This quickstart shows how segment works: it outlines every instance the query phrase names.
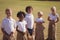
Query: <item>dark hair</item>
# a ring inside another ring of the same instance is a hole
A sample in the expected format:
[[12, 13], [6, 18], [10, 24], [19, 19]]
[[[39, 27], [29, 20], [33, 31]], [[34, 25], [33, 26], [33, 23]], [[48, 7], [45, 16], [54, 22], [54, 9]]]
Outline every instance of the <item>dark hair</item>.
[[24, 18], [26, 14], [24, 13], [26, 12], [20, 11], [17, 13], [17, 17], [22, 17], [23, 14]]
[[27, 13], [29, 9], [33, 9], [32, 6], [27, 6], [25, 10]]

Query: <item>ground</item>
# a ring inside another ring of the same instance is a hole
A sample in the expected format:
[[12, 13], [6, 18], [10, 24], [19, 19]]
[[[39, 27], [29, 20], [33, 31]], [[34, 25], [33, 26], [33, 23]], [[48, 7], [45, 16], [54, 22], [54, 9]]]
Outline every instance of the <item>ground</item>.
[[[5, 9], [7, 8], [11, 8], [13, 12], [13, 16], [12, 17], [16, 20], [18, 20], [16, 16], [17, 12], [20, 11], [24, 11], [25, 13], [25, 7], [30, 5], [31, 6], [32, 6], [34, 10], [33, 9], [33, 14], [36, 20], [37, 14], [38, 11], [43, 11], [44, 14], [43, 17], [45, 21], [44, 26], [45, 26], [44, 35], [45, 33], [45, 38], [47, 38], [48, 30], [48, 23], [47, 19], [49, 12], [50, 14], [50, 9], [52, 6], [56, 6], [57, 10], [57, 12], [59, 15], [60, 17], [60, 2], [59, 1], [55, 2], [57, 1], [26, 1], [14, 0], [0, 0], [0, 28], [1, 26], [2, 19], [5, 17]], [[57, 37], [57, 40], [60, 40], [60, 24], [59, 26], [60, 22], [60, 20], [57, 25], [57, 33], [56, 31], [57, 35], [56, 33]], [[2, 40], [2, 33], [0, 29], [0, 40]]]

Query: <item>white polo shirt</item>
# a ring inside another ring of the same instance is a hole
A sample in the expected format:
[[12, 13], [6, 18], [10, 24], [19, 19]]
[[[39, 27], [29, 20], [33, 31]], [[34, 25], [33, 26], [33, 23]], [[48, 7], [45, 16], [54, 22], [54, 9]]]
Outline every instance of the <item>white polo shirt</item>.
[[39, 22], [44, 22], [44, 20], [41, 16], [41, 18], [36, 18], [36, 20], [34, 21]]
[[28, 14], [27, 12], [25, 19], [27, 23], [27, 28], [32, 29], [33, 29], [34, 22], [34, 18], [33, 14]]
[[56, 15], [52, 15], [52, 13], [49, 14], [50, 20], [54, 20], [54, 21], [58, 19], [56, 18], [60, 16], [56, 13]]
[[24, 19], [23, 21], [18, 21], [17, 24], [18, 30], [22, 32], [26, 32], [26, 27], [27, 23]]
[[14, 19], [13, 18], [9, 19], [8, 18], [4, 18], [2, 22], [2, 27], [4, 30], [5, 31], [9, 34], [12, 32], [14, 32], [16, 27], [16, 23]]

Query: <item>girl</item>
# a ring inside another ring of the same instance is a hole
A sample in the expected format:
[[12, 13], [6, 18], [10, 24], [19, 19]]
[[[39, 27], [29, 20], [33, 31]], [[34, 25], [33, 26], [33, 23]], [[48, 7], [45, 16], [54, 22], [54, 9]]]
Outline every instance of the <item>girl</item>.
[[35, 21], [36, 25], [36, 27], [35, 34], [36, 32], [35, 36], [35, 40], [44, 40], [44, 31], [43, 33], [44, 29], [44, 25], [43, 27], [44, 19], [41, 17], [43, 16], [43, 12], [41, 11], [39, 12], [38, 13], [38, 19], [37, 17]]
[[48, 39], [46, 40], [55, 40], [55, 33], [56, 27], [55, 27], [57, 22], [59, 21], [59, 16], [56, 12], [56, 7], [54, 5], [51, 9], [51, 12], [48, 17], [49, 24], [48, 31]]
[[27, 24], [25, 20], [24, 21], [25, 13], [22, 11], [21, 11], [17, 13], [17, 16], [19, 20], [17, 23], [17, 29], [16, 27], [17, 33], [17, 40], [26, 40], [27, 39], [26, 36], [26, 26]]

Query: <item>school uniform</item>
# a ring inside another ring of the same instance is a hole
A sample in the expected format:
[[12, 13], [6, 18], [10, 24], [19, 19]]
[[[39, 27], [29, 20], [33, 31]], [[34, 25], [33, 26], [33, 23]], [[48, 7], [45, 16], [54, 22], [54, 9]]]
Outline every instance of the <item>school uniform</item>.
[[17, 24], [17, 40], [27, 40], [26, 35], [26, 27], [27, 23], [24, 19], [23, 21], [18, 21]]
[[[2, 27], [0, 28], [4, 29], [3, 38], [3, 40], [15, 40], [14, 34], [15, 32], [16, 24], [14, 19], [13, 18], [7, 19], [9, 18], [4, 18], [2, 22]], [[12, 31], [13, 33], [13, 35], [11, 37], [10, 35]]]
[[[48, 40], [55, 40], [55, 36], [56, 38], [55, 34], [56, 28], [56, 24], [51, 22], [52, 21], [49, 21], [48, 33]], [[56, 18], [60, 16], [58, 14], [54, 15], [52, 15], [52, 13], [49, 14], [50, 20], [52, 20], [56, 21], [58, 19]]]
[[35, 20], [36, 24], [35, 35], [35, 40], [44, 40], [44, 33], [43, 30], [44, 32], [44, 28], [43, 24], [38, 24], [38, 22], [42, 22], [40, 23], [44, 22], [44, 20], [41, 16], [41, 18], [38, 18]]
[[30, 35], [34, 34], [33, 33], [33, 29], [34, 21], [34, 16], [32, 14], [28, 14], [27, 12], [25, 19], [27, 23], [27, 29]]

